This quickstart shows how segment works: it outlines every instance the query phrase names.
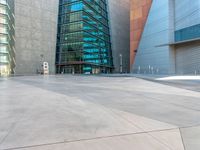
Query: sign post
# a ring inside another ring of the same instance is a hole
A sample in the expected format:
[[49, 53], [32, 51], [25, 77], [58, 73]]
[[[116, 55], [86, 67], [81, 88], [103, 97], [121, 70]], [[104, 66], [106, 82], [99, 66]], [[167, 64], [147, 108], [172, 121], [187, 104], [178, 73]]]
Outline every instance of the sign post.
[[43, 62], [43, 74], [45, 75], [49, 75], [49, 66], [48, 62]]

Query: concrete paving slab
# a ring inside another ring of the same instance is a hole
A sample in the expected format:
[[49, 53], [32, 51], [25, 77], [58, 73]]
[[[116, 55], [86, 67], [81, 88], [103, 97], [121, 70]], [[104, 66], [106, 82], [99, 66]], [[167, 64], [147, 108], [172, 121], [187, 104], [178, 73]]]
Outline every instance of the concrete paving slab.
[[152, 132], [148, 134], [150, 135], [162, 143], [166, 145], [169, 149], [174, 150], [185, 150], [181, 135], [180, 130], [178, 129], [174, 129], [170, 130], [165, 130], [158, 132]]
[[[200, 124], [200, 107], [199, 103], [200, 93], [179, 88], [172, 87], [131, 77], [108, 77], [86, 76], [36, 76], [32, 77], [16, 77], [1, 81], [0, 86], [0, 150], [11, 149], [44, 150], [48, 149], [71, 150], [81, 149], [92, 150], [100, 149], [111, 150], [125, 149], [150, 150], [182, 150], [181, 137], [177, 129], [192, 126]], [[184, 141], [186, 141], [187, 148], [199, 147], [199, 145], [192, 146], [196, 142], [195, 129], [182, 132]]]
[[[15, 119], [16, 115], [19, 117], [15, 125], [9, 134], [0, 146], [1, 149], [17, 147], [22, 147], [32, 145], [38, 145], [46, 143], [54, 143], [60, 141], [68, 141], [84, 139], [116, 135], [132, 133], [142, 132], [139, 128], [135, 127], [130, 123], [119, 117], [102, 106], [98, 106], [89, 102], [85, 102], [81, 100], [76, 98], [49, 92], [38, 88], [32, 88], [33, 92], [23, 96], [23, 98], [17, 96], [20, 90], [21, 89], [15, 89], [16, 95], [15, 99], [13, 99], [13, 103], [11, 103], [10, 110], [5, 113], [6, 117], [5, 116], [4, 120], [7, 124], [1, 125], [1, 130], [9, 125], [9, 121]], [[15, 113], [14, 118], [8, 115], [11, 113]], [[27, 86], [24, 92], [30, 88]], [[22, 101], [17, 104], [20, 99]], [[27, 101], [22, 104], [25, 99]], [[18, 111], [21, 109], [22, 111]]]
[[200, 148], [200, 126], [197, 126], [195, 127], [181, 128], [181, 132], [185, 146], [186, 150], [199, 150]]
[[173, 139], [174, 141], [174, 138], [167, 142], [172, 142], [172, 143], [168, 143], [166, 144], [161, 142], [149, 135], [144, 133], [144, 134], [129, 135], [121, 136], [111, 137], [100, 139], [95, 139], [83, 141], [79, 141], [67, 143], [59, 143], [51, 145], [37, 146], [20, 149], [19, 147], [19, 150], [58, 150], [62, 149], [67, 150], [112, 150], [128, 150], [132, 149], [143, 150], [183, 150], [181, 146], [176, 146], [175, 148], [171, 149], [171, 148], [167, 146], [170, 145], [174, 144]]
[[[113, 89], [107, 90], [109, 89], [104, 89], [102, 88], [98, 89], [98, 85], [96, 88], [92, 88], [84, 87], [84, 89], [81, 95], [78, 95], [84, 100], [103, 105], [106, 107], [108, 107], [136, 114], [140, 116], [142, 116], [163, 122], [164, 122], [178, 126], [182, 127], [183, 126], [188, 126], [195, 125], [200, 123], [200, 115], [199, 111], [194, 108], [198, 108], [198, 104], [197, 101], [195, 102], [196, 97], [187, 97], [187, 101], [192, 103], [194, 102], [193, 108], [189, 108], [189, 104], [183, 102], [178, 104], [178, 100], [179, 96], [175, 95], [166, 94], [162, 94], [162, 97], [159, 99], [152, 97], [146, 91], [140, 92], [133, 90], [133, 92], [127, 92], [125, 87], [123, 90]], [[173, 101], [174, 99], [174, 103], [170, 102], [171, 101]], [[185, 96], [180, 96], [182, 98]], [[157, 95], [157, 93], [154, 94]]]
[[[130, 91], [130, 92], [134, 90], [135, 91], [142, 92], [144, 91], [148, 93], [163, 94], [173, 94], [179, 96], [188, 96], [197, 97], [197, 99], [200, 95], [200, 93], [195, 91], [191, 91], [186, 89], [183, 89], [171, 86], [161, 84], [157, 84], [154, 82], [147, 81], [141, 80], [143, 79], [137, 79], [129, 77], [130, 78], [126, 78], [120, 82], [116, 82], [112, 84], [108, 85], [110, 83], [100, 83], [97, 85], [89, 85], [87, 86], [94, 87], [98, 87], [110, 89], [116, 89]], [[124, 90], [124, 86], [120, 86], [125, 83], [121, 83], [121, 82], [125, 82], [126, 83], [125, 87], [127, 88], [125, 89]], [[145, 81], [145, 86], [144, 87], [144, 83]], [[104, 86], [107, 85], [109, 86]]]
[[[136, 75], [132, 75], [138, 78], [144, 79], [147, 80], [154, 82], [159, 83], [166, 85], [173, 86], [171, 87], [176, 87], [189, 90], [194, 91], [200, 92], [200, 82], [199, 78], [200, 78], [199, 76], [168, 76], [152, 75], [148, 75], [134, 74]], [[165, 78], [164, 82], [163, 80], [159, 80], [159, 78]], [[169, 80], [167, 79], [171, 79], [170, 78], [174, 80]]]
[[131, 123], [135, 126], [139, 128], [140, 129], [145, 132], [149, 132], [163, 130], [168, 130], [177, 129], [178, 127], [174, 125], [169, 124], [155, 120], [141, 116], [139, 116], [134, 114], [121, 111], [111, 110], [115, 113], [119, 116], [120, 116]]

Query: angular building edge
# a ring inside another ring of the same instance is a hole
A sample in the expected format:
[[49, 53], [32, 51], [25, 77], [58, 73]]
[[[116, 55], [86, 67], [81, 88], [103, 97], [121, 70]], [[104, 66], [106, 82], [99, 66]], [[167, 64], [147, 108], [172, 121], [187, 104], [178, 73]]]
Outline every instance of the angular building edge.
[[136, 54], [138, 50], [139, 45], [144, 29], [149, 13], [152, 4], [152, 0], [131, 0], [130, 11], [130, 68], [132, 69], [134, 62]]

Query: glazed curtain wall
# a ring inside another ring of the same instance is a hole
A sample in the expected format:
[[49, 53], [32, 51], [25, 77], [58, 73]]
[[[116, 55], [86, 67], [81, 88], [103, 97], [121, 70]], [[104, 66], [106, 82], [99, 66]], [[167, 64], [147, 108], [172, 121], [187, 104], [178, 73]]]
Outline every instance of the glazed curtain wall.
[[149, 11], [151, 6], [152, 0], [131, 0], [130, 21], [131, 21], [130, 42], [131, 42], [130, 49], [130, 66], [132, 69], [132, 66], [134, 63], [135, 56], [137, 52], [140, 41], [144, 28], [148, 15]]
[[1, 0], [0, 3], [0, 76], [6, 76], [12, 74], [14, 74], [15, 63], [14, 42], [14, 19], [13, 8], [14, 6], [13, 1], [9, 0]]
[[102, 66], [110, 68], [112, 67], [112, 59], [110, 37], [109, 28], [108, 24], [107, 7], [105, 0], [61, 0], [60, 3], [59, 14], [59, 18], [57, 48], [57, 73], [65, 72], [65, 68], [71, 66], [76, 73], [80, 73], [91, 72], [93, 71], [93, 67], [96, 68]]

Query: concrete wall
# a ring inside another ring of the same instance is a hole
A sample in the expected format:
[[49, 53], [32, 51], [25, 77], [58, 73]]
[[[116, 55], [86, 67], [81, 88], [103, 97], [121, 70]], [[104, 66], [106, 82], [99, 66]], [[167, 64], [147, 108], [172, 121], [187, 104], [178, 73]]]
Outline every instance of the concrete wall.
[[[16, 48], [16, 74], [36, 74], [37, 70], [41, 67], [41, 61], [45, 61], [49, 62], [50, 68], [50, 73], [55, 73], [55, 60], [56, 40], [57, 26], [58, 4], [58, 0], [15, 0], [15, 18]], [[43, 55], [45, 57], [40, 57]]]
[[130, 20], [130, 4], [129, 0], [108, 0], [108, 2], [110, 22], [111, 38], [112, 45], [113, 63], [114, 61], [115, 72], [120, 72], [120, 56], [118, 55], [122, 54], [123, 64], [123, 72], [129, 72], [130, 70], [129, 66], [130, 62]]

